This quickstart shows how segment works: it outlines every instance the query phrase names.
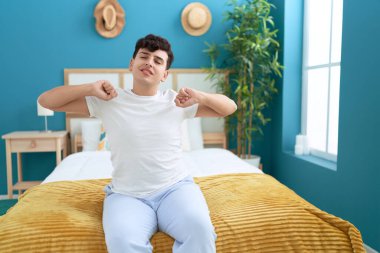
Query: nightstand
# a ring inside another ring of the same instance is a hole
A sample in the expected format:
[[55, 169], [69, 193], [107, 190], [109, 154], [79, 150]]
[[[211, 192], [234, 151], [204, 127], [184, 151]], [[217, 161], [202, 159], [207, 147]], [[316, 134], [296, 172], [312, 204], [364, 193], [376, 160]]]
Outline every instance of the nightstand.
[[[62, 159], [61, 151], [63, 150], [63, 158], [67, 156], [67, 139], [68, 131], [55, 131], [51, 132], [35, 131], [19, 131], [3, 135], [2, 138], [6, 143], [6, 152], [7, 174], [8, 198], [12, 199], [14, 190], [18, 190], [20, 195], [22, 190], [25, 190], [33, 186], [41, 183], [41, 181], [23, 181], [22, 176], [22, 172], [21, 153], [26, 152], [56, 152], [56, 164], [58, 165]], [[17, 164], [18, 182], [13, 186], [12, 169], [12, 153], [17, 153]]]

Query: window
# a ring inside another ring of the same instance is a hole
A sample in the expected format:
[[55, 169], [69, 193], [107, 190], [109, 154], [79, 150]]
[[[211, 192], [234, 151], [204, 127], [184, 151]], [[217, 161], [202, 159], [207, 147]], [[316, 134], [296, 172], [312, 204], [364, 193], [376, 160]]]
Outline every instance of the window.
[[340, 75], [342, 24], [343, 0], [305, 0], [304, 11], [304, 30], [303, 53], [303, 71], [302, 104], [302, 121], [301, 125], [302, 133], [308, 136], [311, 154], [326, 159], [336, 161], [338, 150], [338, 135], [339, 101]]

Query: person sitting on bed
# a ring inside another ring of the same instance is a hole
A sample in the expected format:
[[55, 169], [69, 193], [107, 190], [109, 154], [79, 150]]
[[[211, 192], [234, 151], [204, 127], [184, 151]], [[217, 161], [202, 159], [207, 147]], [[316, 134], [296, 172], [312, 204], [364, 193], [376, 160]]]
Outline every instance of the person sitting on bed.
[[93, 83], [69, 86], [60, 86], [45, 92], [38, 98], [38, 102], [44, 107], [52, 110], [82, 114], [101, 119], [108, 137], [113, 167], [112, 182], [105, 187], [106, 196], [104, 201], [103, 225], [108, 252], [152, 252], [151, 237], [157, 231], [161, 231], [174, 238], [173, 253], [207, 253], [216, 252], [216, 235], [209, 214], [208, 206], [199, 187], [190, 175], [182, 158], [181, 139], [181, 121], [195, 117], [224, 117], [235, 112], [237, 107], [234, 101], [223, 95], [206, 93], [190, 88], [182, 88], [178, 93], [171, 89], [163, 91], [159, 90], [160, 83], [166, 80], [174, 57], [169, 42], [164, 38], [150, 34], [138, 40], [129, 67], [133, 77], [133, 88], [124, 90], [113, 86], [109, 81], [100, 80]]

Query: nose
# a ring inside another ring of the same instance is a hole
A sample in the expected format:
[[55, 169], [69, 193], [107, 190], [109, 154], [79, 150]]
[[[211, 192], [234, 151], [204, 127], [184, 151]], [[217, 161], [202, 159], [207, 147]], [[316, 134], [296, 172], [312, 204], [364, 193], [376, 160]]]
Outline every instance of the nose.
[[147, 66], [152, 67], [153, 66], [152, 61], [153, 61], [153, 57], [149, 57], [148, 61], [144, 64]]

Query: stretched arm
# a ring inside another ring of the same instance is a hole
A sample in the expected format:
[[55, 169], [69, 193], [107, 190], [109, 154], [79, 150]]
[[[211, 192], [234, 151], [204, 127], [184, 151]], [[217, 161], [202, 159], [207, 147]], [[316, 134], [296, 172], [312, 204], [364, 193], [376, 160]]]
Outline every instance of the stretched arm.
[[95, 96], [106, 101], [111, 99], [117, 96], [116, 92], [112, 85], [108, 81], [102, 80], [92, 83], [77, 85], [67, 86], [63, 86], [57, 87], [45, 92], [39, 96], [38, 101], [40, 105], [51, 110], [58, 111], [71, 112], [89, 115], [89, 113], [85, 99], [85, 96]]
[[237, 106], [235, 102], [226, 96], [221, 94], [213, 94], [200, 91], [194, 89], [186, 88], [182, 88], [179, 92], [175, 100], [176, 105], [180, 107], [187, 107], [197, 103], [199, 104], [197, 112], [195, 116], [198, 117], [224, 117], [229, 115], [235, 112], [237, 108]]

